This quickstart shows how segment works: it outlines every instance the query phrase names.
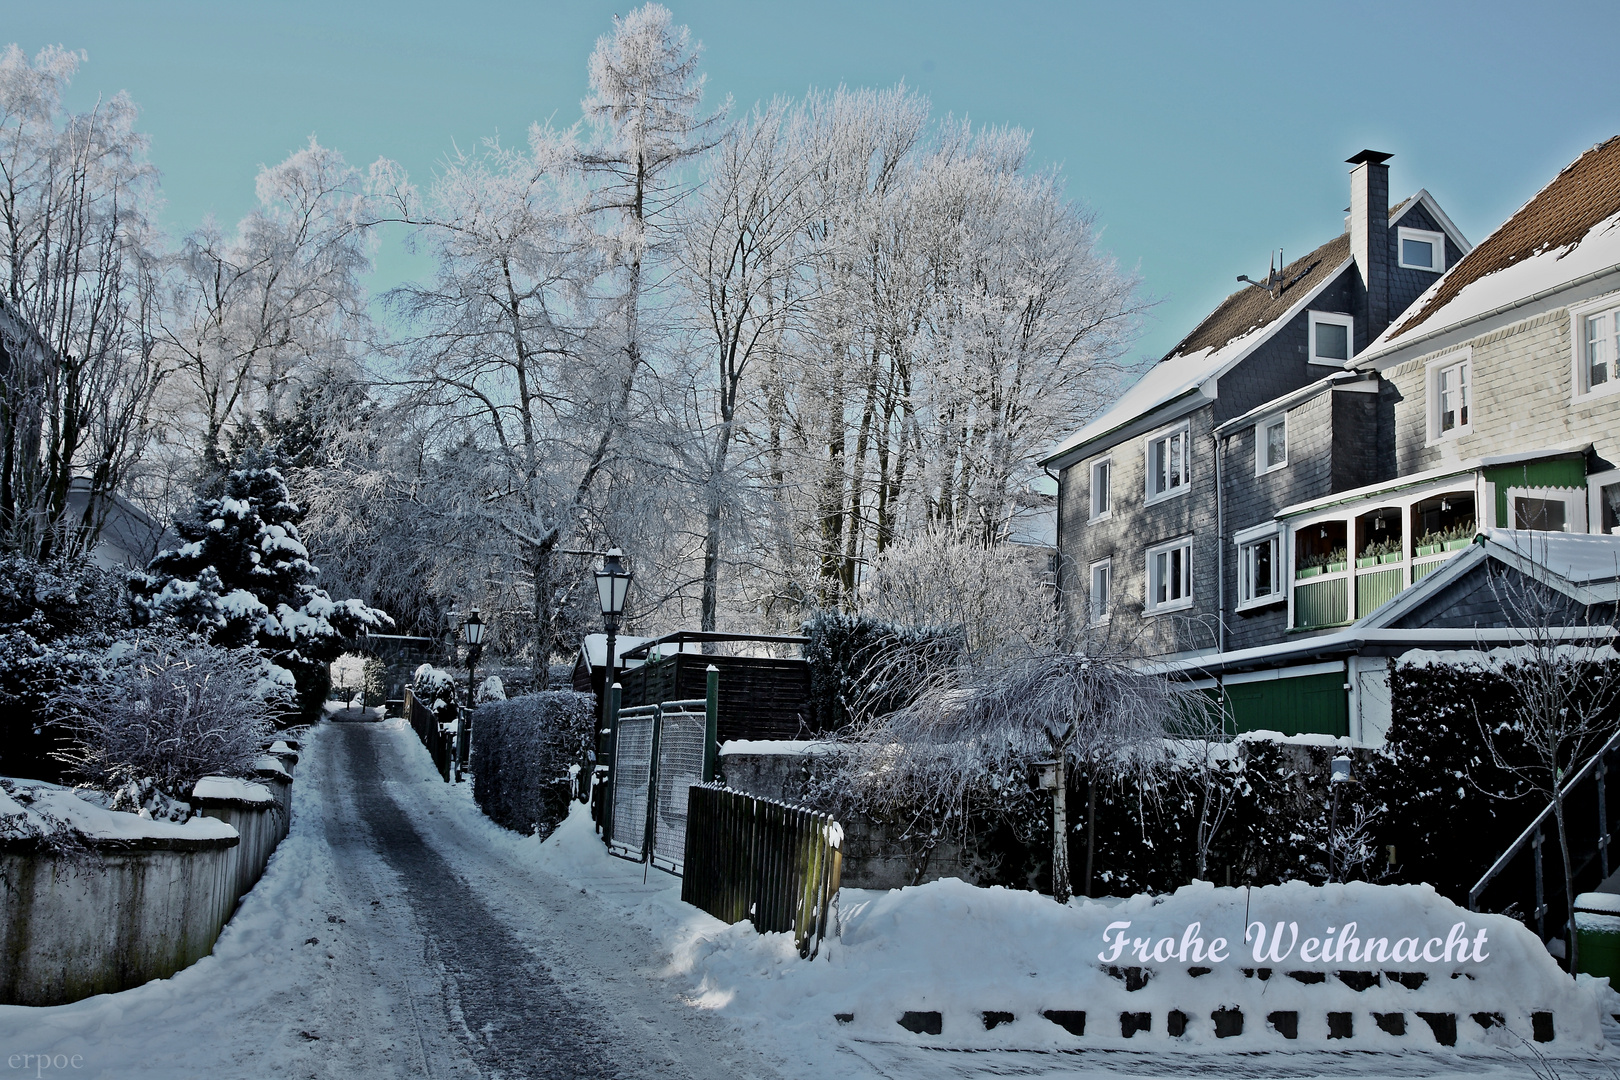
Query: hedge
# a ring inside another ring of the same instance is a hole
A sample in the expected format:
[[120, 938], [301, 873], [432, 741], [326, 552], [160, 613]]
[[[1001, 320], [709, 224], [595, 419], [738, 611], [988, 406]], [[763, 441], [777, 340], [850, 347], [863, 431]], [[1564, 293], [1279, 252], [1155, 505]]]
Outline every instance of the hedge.
[[543, 692], [479, 705], [472, 715], [472, 770], [474, 799], [486, 815], [498, 824], [518, 832], [548, 834], [568, 814], [571, 786], [570, 766], [586, 766], [588, 750], [594, 745], [595, 697], [569, 690]]

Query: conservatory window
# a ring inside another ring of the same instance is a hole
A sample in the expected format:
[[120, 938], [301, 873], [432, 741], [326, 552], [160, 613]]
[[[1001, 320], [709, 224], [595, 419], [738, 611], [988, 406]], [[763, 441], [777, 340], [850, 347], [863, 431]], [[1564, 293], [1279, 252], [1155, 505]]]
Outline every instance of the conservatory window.
[[1147, 591], [1146, 608], [1149, 613], [1153, 613], [1190, 607], [1192, 602], [1191, 559], [1193, 541], [1190, 536], [1151, 548], [1147, 551]]
[[1185, 424], [1178, 429], [1150, 440], [1147, 449], [1147, 500], [1152, 501], [1181, 494], [1186, 491], [1190, 478], [1189, 430]]

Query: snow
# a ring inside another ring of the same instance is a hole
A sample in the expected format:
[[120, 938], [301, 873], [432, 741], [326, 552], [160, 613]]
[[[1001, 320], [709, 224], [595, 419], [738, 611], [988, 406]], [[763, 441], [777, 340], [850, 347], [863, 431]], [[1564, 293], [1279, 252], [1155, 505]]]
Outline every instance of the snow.
[[[1300, 884], [1251, 891], [1194, 884], [1164, 898], [1076, 900], [1066, 907], [1027, 891], [980, 889], [952, 879], [890, 892], [844, 890], [837, 912], [838, 934], [813, 962], [800, 959], [788, 934], [758, 935], [746, 924], [730, 926], [679, 901], [680, 880], [607, 855], [582, 805], [544, 843], [493, 826], [472, 804], [468, 786], [440, 783], [429, 758], [403, 720], [372, 725], [380, 754], [393, 763], [385, 782], [399, 805], [411, 805], [417, 828], [469, 887], [525, 939], [572, 951], [545, 960], [608, 1015], [639, 1019], [635, 1038], [657, 1041], [690, 1055], [672, 1074], [705, 1077], [721, 1074], [690, 1063], [715, 1049], [704, 1032], [727, 1031], [728, 1053], [756, 1055], [758, 1077], [934, 1078], [934, 1077], [1168, 1075], [1195, 1070], [1213, 1076], [1523, 1076], [1523, 1045], [1503, 1035], [1490, 1044], [1459, 1014], [1457, 1050], [1434, 1049], [1414, 1011], [1446, 1000], [1450, 1009], [1552, 1006], [1561, 1040], [1542, 1048], [1605, 1074], [1611, 1055], [1597, 1036], [1597, 1007], [1618, 1010], [1604, 983], [1560, 976], [1530, 932], [1501, 917], [1461, 913], [1424, 886], [1314, 888]], [[291, 831], [209, 955], [168, 980], [43, 1010], [0, 1006], [0, 1047], [83, 1056], [81, 1077], [112, 1080], [349, 1075], [349, 1076], [475, 1076], [466, 1035], [441, 1021], [446, 974], [424, 951], [396, 875], [335, 821], [355, 798], [322, 748], [333, 727], [312, 730]], [[1358, 921], [1356, 934], [1396, 930], [1445, 939], [1452, 923], [1485, 930], [1484, 959], [1461, 961], [1465, 977], [1436, 984], [1438, 990], [1379, 987], [1360, 994], [1330, 978], [1321, 985], [1299, 985], [1282, 974], [1296, 959], [1283, 962], [1268, 982], [1243, 976], [1256, 943], [1242, 941], [1246, 923], [1298, 921], [1302, 939]], [[1240, 1003], [1268, 1047], [1291, 1052], [1256, 1058], [1257, 1040], [1170, 1039], [1161, 1029], [1167, 1007], [1192, 1013]], [[1179, 953], [1184, 939], [1190, 956], [1142, 965], [1154, 970], [1146, 986], [1131, 993], [1098, 960], [1111, 924], [1128, 921], [1151, 940], [1149, 951]], [[1401, 1040], [1369, 1029], [1373, 995], [1400, 1000], [1409, 1034]], [[1188, 971], [1193, 945], [1184, 932], [1196, 920], [1204, 953], [1225, 937], [1221, 960], [1196, 979]], [[941, 1036], [914, 1035], [896, 1024], [902, 1010], [940, 1010]], [[1263, 1027], [1270, 1008], [1300, 1010], [1300, 1039], [1287, 1043]], [[1343, 1008], [1357, 1014], [1351, 1044], [1326, 1041], [1324, 1011]], [[1072, 1036], [1040, 1016], [1041, 1009], [1086, 1009], [1086, 1036]], [[1130, 1040], [1119, 1036], [1118, 1012], [1154, 1012], [1154, 1027]], [[984, 1009], [1014, 1013], [1016, 1020], [986, 1031]], [[625, 933], [651, 933], [638, 952]]]
[[1522, 667], [1550, 659], [1556, 662], [1585, 663], [1613, 661], [1620, 658], [1613, 648], [1607, 645], [1598, 647], [1548, 643], [1544, 645], [1523, 645], [1494, 648], [1488, 651], [1472, 650], [1435, 650], [1411, 649], [1401, 654], [1396, 660], [1397, 666], [1416, 667], [1442, 666], [1469, 667], [1500, 673], [1510, 666]]
[[742, 755], [765, 756], [784, 755], [788, 756], [832, 752], [836, 749], [836, 744], [823, 740], [729, 740], [720, 745], [719, 756]]
[[192, 799], [217, 799], [267, 805], [275, 801], [269, 789], [262, 785], [235, 778], [215, 776], [201, 778], [193, 788]]
[[1544, 566], [1563, 577], [1573, 584], [1583, 585], [1620, 579], [1620, 536], [1611, 535], [1498, 529], [1491, 529], [1486, 532], [1487, 541], [1508, 549], [1514, 554]]
[[[588, 666], [592, 672], [606, 666], [606, 634], [586, 634], [582, 646]], [[623, 635], [615, 638], [615, 652], [617, 656], [619, 670], [640, 665], [646, 661], [640, 660], [623, 660], [623, 653], [655, 639]]]
[[291, 778], [280, 759], [269, 754], [258, 756], [255, 762], [254, 767], [256, 771], [269, 771]]
[[[1451, 300], [1428, 314], [1427, 318], [1405, 334], [1395, 334], [1406, 321], [1398, 317], [1358, 359], [1362, 360], [1401, 346], [1403, 338], [1426, 337], [1536, 295], [1565, 286], [1579, 279], [1620, 266], [1620, 214], [1611, 215], [1593, 227], [1574, 246], [1546, 250], [1481, 277], [1464, 286]], [[1436, 281], [1408, 310], [1419, 312], [1456, 268]]]
[[68, 829], [90, 840], [133, 841], [156, 838], [167, 839], [202, 840], [235, 837], [237, 832], [228, 824], [211, 818], [193, 817], [181, 824], [125, 812], [108, 810], [82, 798], [72, 789], [36, 780], [0, 778], [0, 838], [23, 838], [40, 837]]

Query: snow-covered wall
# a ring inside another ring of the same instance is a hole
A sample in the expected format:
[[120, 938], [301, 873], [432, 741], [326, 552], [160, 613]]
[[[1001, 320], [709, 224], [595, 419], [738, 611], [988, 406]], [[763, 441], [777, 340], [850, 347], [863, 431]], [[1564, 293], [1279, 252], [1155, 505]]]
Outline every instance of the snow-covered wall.
[[0, 794], [0, 894], [0, 1003], [39, 1006], [65, 1003], [167, 977], [208, 954], [243, 893], [256, 882], [288, 826], [290, 790], [280, 799], [263, 785], [212, 776], [199, 782], [190, 802], [199, 815], [181, 824], [107, 810], [80, 799], [69, 789], [28, 781], [11, 782]]

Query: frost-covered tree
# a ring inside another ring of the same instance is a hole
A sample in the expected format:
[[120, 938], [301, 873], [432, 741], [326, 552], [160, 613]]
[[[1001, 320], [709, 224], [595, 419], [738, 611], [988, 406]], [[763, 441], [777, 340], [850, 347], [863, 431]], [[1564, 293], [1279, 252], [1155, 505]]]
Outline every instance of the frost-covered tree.
[[300, 508], [290, 500], [281, 474], [273, 469], [245, 469], [227, 474], [222, 495], [199, 499], [191, 516], [176, 523], [182, 546], [161, 552], [131, 586], [147, 617], [171, 619], [223, 648], [255, 647], [296, 679], [300, 709], [307, 715], [317, 712], [328, 688], [328, 663], [341, 653], [344, 641], [366, 630], [392, 625], [388, 615], [355, 599], [335, 601], [314, 582], [319, 570], [310, 562], [299, 531]]
[[121, 92], [81, 114], [67, 111], [61, 100], [83, 56], [57, 47], [45, 48], [30, 62], [15, 44], [0, 51], [0, 544], [48, 561], [58, 550], [72, 554], [93, 547], [108, 501], [89, 498], [84, 515], [68, 515], [68, 491], [75, 481], [88, 484], [93, 497], [116, 492], [152, 437], [150, 403], [165, 371], [152, 352], [156, 294], [156, 243], [149, 217], [157, 196], [154, 171], [146, 160], [147, 139], [135, 130], [136, 106]]
[[336, 152], [312, 140], [275, 167], [262, 167], [255, 186], [259, 205], [228, 234], [211, 221], [188, 236], [170, 263], [161, 350], [176, 372], [166, 403], [174, 415], [174, 433], [210, 477], [228, 468], [230, 439], [257, 416], [279, 417], [305, 387], [335, 373], [350, 376], [359, 368], [354, 342], [366, 339], [369, 329], [362, 279], [371, 267], [366, 225], [371, 216], [362, 176]]

